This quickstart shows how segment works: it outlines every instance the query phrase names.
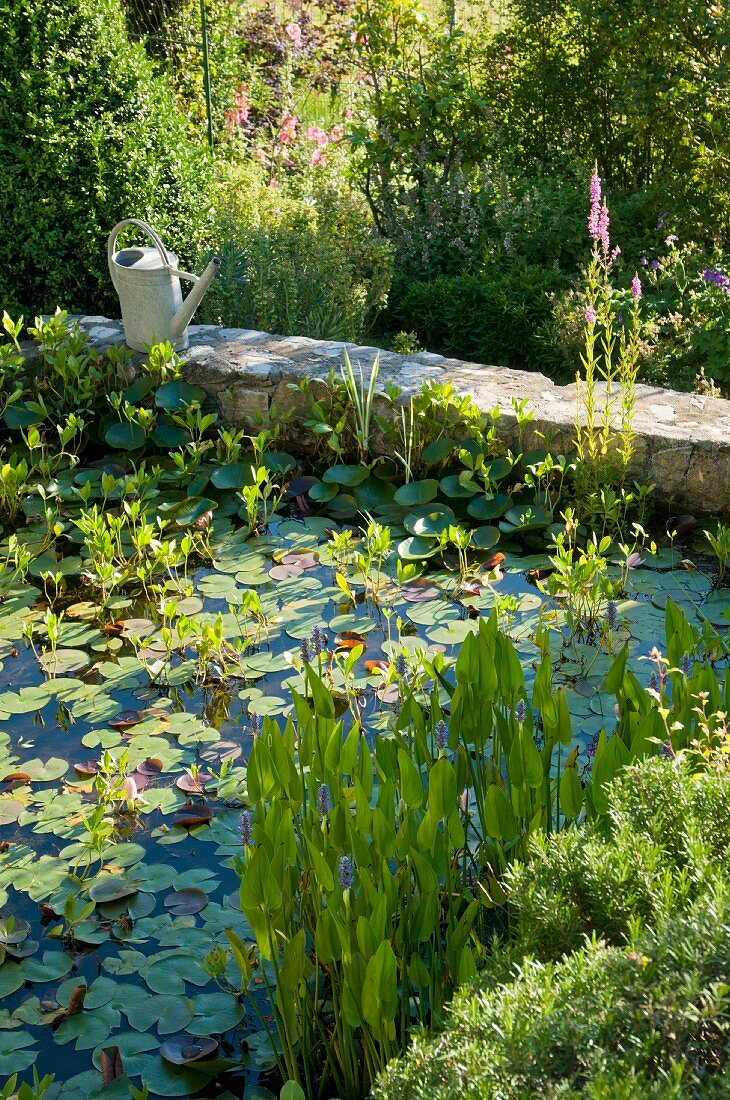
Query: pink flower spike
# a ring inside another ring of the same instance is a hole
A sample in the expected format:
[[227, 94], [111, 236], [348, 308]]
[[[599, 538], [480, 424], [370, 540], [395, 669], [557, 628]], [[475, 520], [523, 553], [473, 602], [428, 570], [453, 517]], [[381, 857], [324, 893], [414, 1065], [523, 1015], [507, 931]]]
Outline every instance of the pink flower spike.
[[597, 173], [595, 173], [591, 176], [590, 187], [590, 197], [591, 205], [597, 205], [600, 203], [601, 195], [601, 180]]
[[604, 200], [599, 214], [597, 227], [598, 237], [602, 246], [604, 253], [608, 254], [610, 246], [609, 235], [609, 215], [607, 206]]
[[611, 252], [611, 260], [614, 262], [621, 253], [621, 249], [620, 246], [616, 245]]
[[585, 318], [586, 324], [591, 326], [595, 325], [596, 321], [596, 315], [595, 310], [592, 304], [589, 304], [585, 310]]
[[631, 293], [633, 298], [636, 299], [640, 298], [642, 293], [642, 286], [640, 280], [636, 274], [632, 280], [631, 287]]

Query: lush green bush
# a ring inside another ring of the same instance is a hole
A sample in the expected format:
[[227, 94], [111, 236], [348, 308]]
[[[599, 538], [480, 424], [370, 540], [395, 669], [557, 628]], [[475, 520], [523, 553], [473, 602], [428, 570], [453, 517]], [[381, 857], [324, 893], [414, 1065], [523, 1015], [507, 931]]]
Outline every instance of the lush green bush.
[[537, 851], [535, 862], [511, 872], [511, 903], [517, 926], [515, 941], [495, 953], [493, 963], [481, 976], [481, 990], [460, 993], [450, 1009], [447, 1032], [435, 1039], [418, 1038], [406, 1059], [391, 1065], [374, 1094], [378, 1100], [454, 1100], [458, 1097], [510, 1098], [587, 1096], [596, 1098], [725, 1096], [730, 1085], [730, 1017], [726, 979], [730, 962], [730, 778], [726, 772], [693, 773], [685, 763], [652, 760], [624, 772], [612, 789], [608, 836], [591, 827], [564, 833]]
[[559, 271], [529, 264], [521, 260], [487, 269], [480, 273], [440, 277], [411, 283], [402, 293], [389, 316], [399, 327], [414, 331], [429, 349], [455, 355], [462, 358], [520, 368], [532, 368], [553, 372], [561, 361], [554, 349], [556, 341], [552, 331], [552, 306], [550, 294], [566, 284], [566, 278]]
[[210, 168], [208, 156], [187, 138], [185, 124], [163, 79], [156, 77], [142, 47], [130, 44], [118, 0], [0, 0], [0, 20], [3, 30], [0, 54], [0, 198], [4, 216], [0, 247], [0, 297], [8, 311], [52, 310], [59, 301], [74, 310], [119, 312], [106, 266], [106, 237], [113, 225], [125, 216], [144, 217], [153, 222], [184, 260], [190, 261], [203, 245], [210, 212]]
[[713, 772], [690, 773], [686, 767], [655, 759], [620, 775], [612, 787], [607, 831], [594, 827], [564, 831], [548, 843], [536, 843], [532, 861], [511, 868], [509, 889], [517, 952], [548, 960], [580, 947], [584, 937], [595, 935], [612, 944], [626, 944], [635, 932], [635, 922], [652, 923], [668, 912], [684, 908], [705, 891], [717, 871], [730, 876], [730, 786], [726, 777]]
[[218, 233], [223, 261], [220, 276], [209, 293], [204, 315], [229, 326], [258, 328], [270, 332], [352, 340], [360, 338], [383, 307], [390, 282], [391, 262], [389, 245], [374, 230], [364, 201], [339, 184], [326, 165], [301, 179], [270, 186], [268, 173], [257, 166], [231, 172], [222, 198]]
[[557, 964], [524, 963], [510, 981], [484, 993], [461, 993], [452, 1005], [448, 1031], [434, 1042], [417, 1040], [406, 1061], [392, 1064], [373, 1096], [378, 1100], [456, 1100], [463, 1097], [514, 1100], [576, 1096], [676, 1096], [685, 1098], [726, 1094], [730, 1087], [727, 976], [730, 959], [730, 890], [726, 887], [702, 899], [688, 914], [664, 919], [656, 930], [646, 930], [627, 950], [592, 942]]

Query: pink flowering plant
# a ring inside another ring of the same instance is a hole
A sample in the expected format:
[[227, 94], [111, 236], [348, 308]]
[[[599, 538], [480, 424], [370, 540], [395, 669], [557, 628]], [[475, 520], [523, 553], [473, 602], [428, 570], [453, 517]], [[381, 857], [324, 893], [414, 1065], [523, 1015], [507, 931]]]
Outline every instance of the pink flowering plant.
[[588, 217], [588, 230], [592, 243], [591, 259], [586, 270], [584, 298], [584, 350], [581, 356], [582, 371], [576, 377], [577, 402], [575, 429], [575, 442], [578, 461], [577, 486], [583, 495], [590, 496], [602, 481], [622, 485], [633, 453], [635, 407], [641, 326], [640, 303], [643, 287], [637, 274], [632, 279], [628, 309], [619, 315], [615, 307], [615, 292], [611, 279], [613, 267], [621, 248], [611, 245], [609, 211], [596, 168], [590, 180], [590, 207]]

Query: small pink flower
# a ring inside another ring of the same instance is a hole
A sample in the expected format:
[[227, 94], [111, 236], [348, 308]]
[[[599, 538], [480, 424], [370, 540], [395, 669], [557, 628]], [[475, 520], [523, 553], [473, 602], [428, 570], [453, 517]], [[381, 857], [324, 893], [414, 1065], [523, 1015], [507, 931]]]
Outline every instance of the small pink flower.
[[642, 564], [643, 560], [641, 556], [638, 552], [634, 552], [627, 556], [626, 562], [626, 566], [630, 569], [635, 568]]
[[631, 287], [631, 293], [633, 298], [636, 299], [640, 298], [642, 293], [642, 288], [640, 280], [636, 274], [632, 280]]
[[281, 144], [297, 141], [297, 131], [298, 121], [295, 116], [288, 114], [282, 121], [280, 130], [277, 141]]
[[327, 160], [321, 148], [319, 147], [313, 151], [310, 162], [312, 167], [322, 166], [323, 167], [327, 165]]
[[585, 318], [586, 324], [591, 325], [595, 325], [596, 321], [596, 315], [595, 310], [592, 304], [589, 304], [585, 310]]
[[367, 45], [369, 40], [368, 35], [356, 32], [351, 32], [350, 39], [351, 43], [358, 45]]
[[329, 139], [327, 134], [324, 130], [317, 126], [310, 126], [306, 132], [306, 136], [308, 140], [323, 149], [327, 146]]
[[470, 797], [469, 790], [465, 789], [460, 796], [460, 800], [459, 798], [461, 808], [464, 813], [468, 812], [470, 801]]
[[290, 23], [285, 26], [285, 33], [292, 42], [294, 49], [302, 49], [302, 31], [298, 24], [294, 23]]
[[212, 522], [213, 518], [213, 512], [209, 510], [199, 517], [195, 522], [196, 528], [203, 530], [208, 528]]
[[344, 118], [348, 120], [352, 118], [353, 117], [353, 113], [352, 109], [348, 107], [348, 108], [345, 109], [344, 114]]
[[611, 252], [611, 260], [614, 262], [621, 253], [621, 249], [620, 246], [616, 245]]
[[268, 158], [264, 150], [259, 148], [255, 148], [252, 152], [254, 157], [262, 164], [264, 165], [268, 163]]
[[338, 125], [333, 126], [329, 134], [329, 140], [331, 143], [335, 143], [341, 140], [344, 132], [344, 127], [340, 124], [336, 124]]
[[275, 178], [271, 178], [268, 185], [270, 189], [274, 189], [272, 190], [278, 189], [278, 183], [276, 179]]

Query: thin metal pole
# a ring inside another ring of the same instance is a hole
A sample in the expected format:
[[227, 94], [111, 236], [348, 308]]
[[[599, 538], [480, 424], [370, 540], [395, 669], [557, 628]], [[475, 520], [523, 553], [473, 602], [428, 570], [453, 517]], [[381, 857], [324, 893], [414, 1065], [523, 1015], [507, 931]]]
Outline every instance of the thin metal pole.
[[208, 44], [207, 27], [205, 0], [200, 0], [201, 31], [202, 33], [202, 52], [204, 75], [204, 86], [206, 105], [208, 140], [211, 151], [214, 145], [211, 88]]

